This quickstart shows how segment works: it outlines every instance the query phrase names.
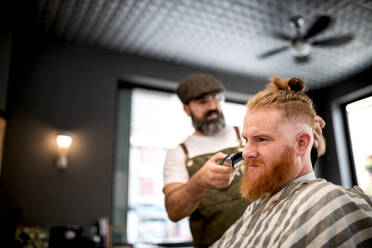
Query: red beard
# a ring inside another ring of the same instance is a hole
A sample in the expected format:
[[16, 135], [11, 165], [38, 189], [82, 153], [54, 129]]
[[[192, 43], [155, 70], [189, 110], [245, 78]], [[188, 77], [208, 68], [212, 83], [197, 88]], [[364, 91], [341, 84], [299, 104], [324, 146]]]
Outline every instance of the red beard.
[[[253, 201], [256, 200], [265, 195], [276, 191], [282, 186], [289, 182], [292, 178], [291, 177], [295, 164], [295, 152], [293, 148], [289, 146], [287, 146], [282, 153], [277, 161], [268, 166], [261, 160], [244, 160], [244, 176], [241, 183], [240, 188], [240, 192], [243, 198]], [[260, 170], [259, 173], [260, 173], [259, 178], [255, 179], [251, 178], [253, 177], [250, 173], [249, 165], [255, 165], [259, 167], [253, 170]]]

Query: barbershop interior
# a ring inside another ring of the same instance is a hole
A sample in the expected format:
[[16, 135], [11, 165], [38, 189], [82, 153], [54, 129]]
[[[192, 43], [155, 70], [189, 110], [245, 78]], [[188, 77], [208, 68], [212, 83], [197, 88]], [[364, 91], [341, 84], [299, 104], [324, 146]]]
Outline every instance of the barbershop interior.
[[222, 0], [20, 0], [16, 1], [4, 0], [0, 6], [0, 247], [54, 248], [65, 247], [114, 247], [118, 248], [139, 247], [194, 247], [188, 216], [176, 221], [170, 219], [165, 205], [164, 182], [164, 165], [168, 151], [180, 145], [194, 130], [193, 123], [177, 93], [178, 84], [189, 74], [202, 73], [211, 75], [224, 85], [225, 90], [221, 95], [220, 104], [226, 124], [243, 130], [247, 103], [255, 94], [264, 89], [272, 76], [301, 78], [306, 86], [306, 94], [312, 99], [316, 112], [325, 122], [322, 132], [325, 142], [325, 153], [313, 164], [315, 176], [348, 188], [357, 185], [369, 197], [372, 193], [372, 3], [368, 0]]

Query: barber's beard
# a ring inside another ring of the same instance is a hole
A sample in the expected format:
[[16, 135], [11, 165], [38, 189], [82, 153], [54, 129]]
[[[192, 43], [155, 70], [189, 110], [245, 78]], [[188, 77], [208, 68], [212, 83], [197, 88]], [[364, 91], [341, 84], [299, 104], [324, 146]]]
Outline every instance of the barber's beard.
[[[243, 198], [253, 201], [258, 199], [270, 193], [276, 192], [279, 188], [287, 183], [292, 179], [291, 176], [295, 166], [295, 152], [293, 148], [288, 145], [284, 150], [279, 159], [270, 165], [266, 165], [262, 160], [244, 160], [244, 176], [241, 183], [240, 188], [240, 192]], [[250, 172], [248, 164], [260, 166], [257, 168], [252, 169], [255, 170], [261, 170], [253, 173], [259, 173], [259, 177], [254, 179]]]
[[[195, 129], [201, 133], [202, 133], [208, 136], [214, 135], [221, 131], [225, 126], [225, 122], [223, 113], [216, 109], [215, 110], [211, 110], [205, 113], [202, 118], [199, 119], [194, 116], [192, 112], [191, 113], [192, 122]], [[208, 120], [207, 118], [213, 114], [217, 114], [218, 117], [213, 119]]]

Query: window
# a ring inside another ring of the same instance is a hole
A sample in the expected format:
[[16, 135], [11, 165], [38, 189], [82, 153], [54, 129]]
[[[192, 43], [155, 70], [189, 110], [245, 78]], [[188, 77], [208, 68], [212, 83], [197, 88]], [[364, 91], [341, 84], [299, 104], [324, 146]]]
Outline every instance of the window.
[[[191, 119], [184, 113], [182, 104], [176, 94], [144, 89], [136, 88], [132, 90], [132, 104], [131, 115], [129, 169], [127, 226], [128, 226], [127, 237], [129, 243], [150, 242], [150, 243], [165, 242], [182, 242], [191, 240], [188, 219], [184, 219], [176, 223], [171, 222], [167, 216], [164, 204], [164, 196], [162, 192], [163, 184], [163, 165], [167, 150], [176, 146], [180, 143], [189, 135], [193, 133], [193, 129]], [[226, 121], [226, 124], [238, 126], [242, 129], [246, 108], [244, 104], [240, 104], [223, 102], [222, 106]]]
[[372, 138], [372, 96], [351, 103], [346, 105], [347, 120], [349, 128], [352, 152], [355, 166], [354, 170], [356, 175], [358, 185], [360, 186], [365, 193], [371, 195], [372, 193], [372, 144], [371, 146]]

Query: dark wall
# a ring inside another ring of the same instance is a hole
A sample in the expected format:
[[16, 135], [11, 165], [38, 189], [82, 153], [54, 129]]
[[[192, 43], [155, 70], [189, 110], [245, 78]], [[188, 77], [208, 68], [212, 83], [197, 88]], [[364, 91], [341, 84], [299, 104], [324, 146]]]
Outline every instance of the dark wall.
[[6, 101], [8, 80], [9, 76], [10, 58], [11, 45], [12, 41], [12, 37], [11, 32], [0, 28], [0, 111], [5, 111], [6, 109]]
[[[337, 184], [344, 184], [344, 186], [351, 186], [344, 180], [342, 180], [342, 171], [348, 171], [351, 173], [352, 160], [349, 148], [347, 128], [343, 119], [335, 119], [335, 113], [333, 112], [335, 109], [342, 110], [346, 99], [349, 101], [356, 98], [372, 94], [372, 68], [369, 68], [363, 72], [342, 81], [333, 86], [309, 92], [309, 94], [314, 101], [314, 103], [319, 115], [323, 117], [327, 124], [324, 130], [324, 135], [327, 142], [327, 150], [325, 156], [321, 157], [317, 165], [318, 176], [325, 178]], [[356, 184], [355, 178], [350, 178], [350, 184]], [[339, 144], [339, 139], [344, 139], [345, 143], [343, 144]], [[343, 128], [338, 130], [334, 122]], [[333, 104], [335, 108], [331, 108]], [[340, 154], [340, 150], [344, 151]], [[338, 148], [336, 145], [338, 142]]]
[[[100, 217], [106, 216], [111, 217], [112, 187], [115, 133], [117, 81], [130, 75], [136, 75], [172, 81], [178, 81], [189, 73], [202, 70], [197, 68], [159, 62], [155, 60], [145, 59], [135, 56], [64, 43], [55, 42], [46, 37], [32, 33], [38, 39], [30, 39], [31, 35], [24, 32], [14, 35], [13, 49], [8, 99], [8, 127], [6, 135], [1, 182], [3, 188], [7, 195], [6, 201], [9, 207], [19, 207], [24, 211], [20, 223], [25, 224], [50, 224], [54, 225], [74, 223], [85, 225], [93, 223]], [[68, 170], [60, 171], [52, 167], [55, 153], [55, 135], [62, 130], [70, 132], [74, 140], [70, 150]], [[260, 82], [247, 78], [221, 73], [211, 72], [226, 84], [227, 89], [251, 93], [262, 87], [265, 82]]]
[[7, 91], [8, 79], [9, 75], [10, 59], [10, 55], [12, 40], [12, 34], [11, 30], [12, 30], [11, 22], [12, 18], [10, 13], [12, 12], [11, 4], [11, 0], [5, 0], [0, 3], [0, 115], [4, 115], [6, 109]]

